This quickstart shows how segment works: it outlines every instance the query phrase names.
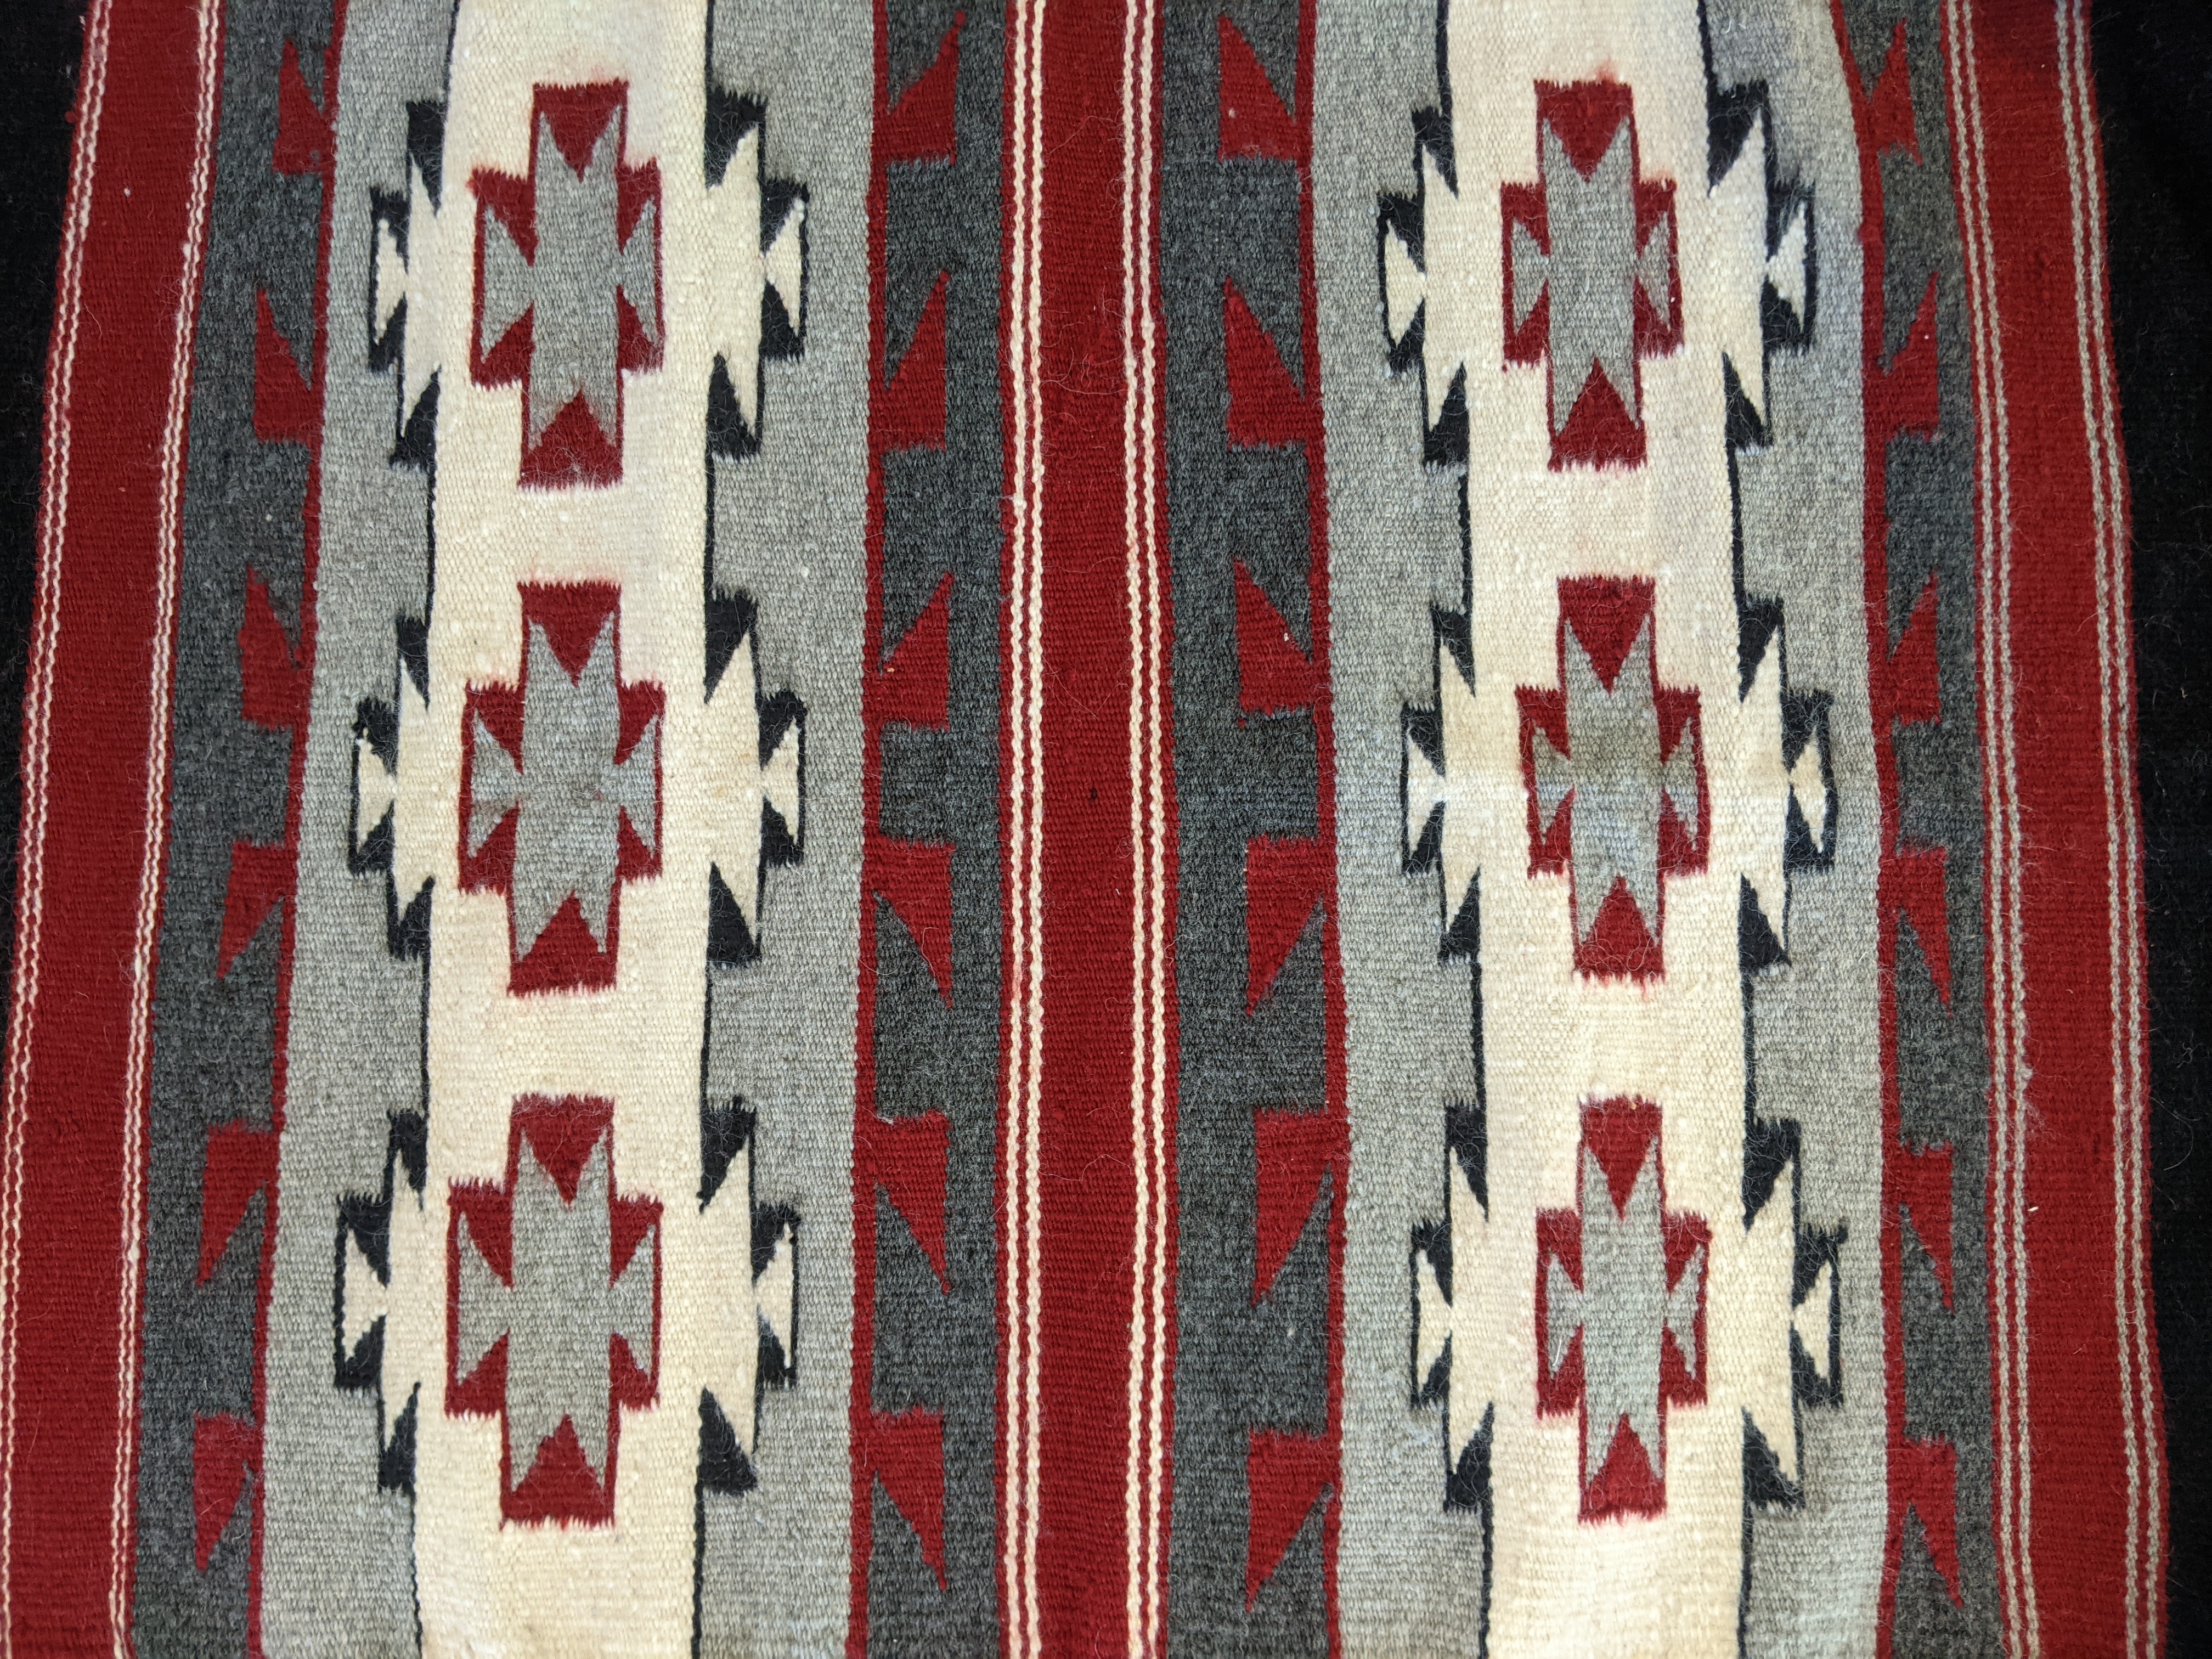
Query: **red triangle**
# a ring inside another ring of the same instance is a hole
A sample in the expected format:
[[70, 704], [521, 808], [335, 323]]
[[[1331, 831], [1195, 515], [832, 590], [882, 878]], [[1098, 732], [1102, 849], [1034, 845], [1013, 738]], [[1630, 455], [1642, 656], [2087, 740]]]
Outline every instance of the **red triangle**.
[[951, 162], [955, 159], [956, 140], [954, 115], [958, 64], [958, 40], [965, 13], [956, 13], [952, 25], [941, 39], [933, 63], [896, 99], [878, 131], [878, 159], [886, 164], [928, 161]]
[[1942, 1004], [1948, 1008], [1951, 1001], [1952, 978], [1948, 920], [1947, 878], [1948, 868], [1947, 848], [1938, 846], [1903, 846], [1893, 854], [1884, 877], [1899, 914], [1911, 923], [1914, 934]]
[[1273, 714], [1311, 707], [1316, 700], [1312, 665], [1296, 644], [1274, 604], [1252, 579], [1241, 560], [1234, 562], [1237, 625], [1241, 710], [1244, 714]]
[[918, 320], [914, 335], [876, 402], [873, 439], [880, 453], [921, 448], [942, 449], [945, 444], [946, 405], [945, 302], [948, 276], [941, 272]]
[[1582, 1134], [1584, 1144], [1606, 1176], [1610, 1200], [1617, 1214], [1624, 1211], [1650, 1149], [1661, 1135], [1661, 1115], [1657, 1108], [1625, 1096], [1585, 1107], [1582, 1115]]
[[1540, 82], [1537, 86], [1539, 128], [1548, 125], [1556, 133], [1571, 163], [1583, 178], [1591, 176], [1602, 160], [1621, 124], [1632, 117], [1632, 94], [1628, 86], [1616, 80], [1601, 79], [1563, 85]]
[[877, 716], [882, 722], [944, 730], [948, 725], [949, 680], [949, 595], [952, 579], [949, 572], [940, 581], [927, 605], [890, 650], [873, 684]]
[[1944, 1580], [1954, 1605], [1962, 1606], [1957, 1544], [1956, 1502], [1956, 1448], [1950, 1441], [1907, 1437], [1896, 1449], [1892, 1473], [1893, 1487], [1904, 1505], [1919, 1514], [1932, 1562]]
[[256, 438], [262, 442], [291, 441], [307, 444], [314, 441], [318, 423], [314, 395], [289, 346], [276, 327], [268, 295], [264, 291], [257, 295], [254, 424]]
[[1218, 18], [1218, 159], [1245, 157], [1295, 161], [1298, 155], [1298, 132], [1275, 88], [1243, 34], [1225, 14]]
[[1251, 1302], [1255, 1306], [1269, 1291], [1313, 1213], [1324, 1176], [1329, 1173], [1340, 1139], [1339, 1121], [1327, 1113], [1261, 1108], [1254, 1115], [1257, 1175], [1256, 1246]]
[[1334, 1469], [1327, 1444], [1320, 1437], [1256, 1428], [1251, 1431], [1248, 1452], [1249, 1515], [1246, 1586], [1248, 1612], [1329, 1486]]
[[872, 1172], [874, 1183], [884, 1191], [930, 1262], [942, 1288], [949, 1291], [945, 1215], [950, 1123], [943, 1112], [933, 1111], [916, 1115], [887, 1120], [870, 1115], [862, 1121], [860, 1151], [865, 1179]]
[[1248, 1012], [1255, 1010], [1270, 990], [1323, 894], [1328, 866], [1318, 839], [1259, 836], [1248, 842], [1246, 866], [1248, 955]]
[[1953, 1248], [1953, 1152], [1948, 1144], [1917, 1148], [1900, 1148], [1887, 1173], [1892, 1199], [1911, 1218], [1913, 1230], [1929, 1257], [1945, 1307], [1952, 1305], [1954, 1281]]
[[1941, 422], [1936, 331], [1936, 278], [1931, 274], [1905, 340], [1886, 367], [1876, 367], [1867, 396], [1869, 429], [1882, 438], [1902, 434], [1932, 440]]
[[610, 1100], [585, 1097], [526, 1096], [515, 1103], [513, 1123], [514, 1133], [528, 1144], [539, 1166], [554, 1180], [564, 1202], [574, 1203], [584, 1167], [602, 1137], [611, 1130], [613, 1106]]
[[213, 1274], [255, 1194], [264, 1189], [276, 1177], [276, 1139], [268, 1129], [250, 1127], [240, 1120], [210, 1129], [204, 1149], [201, 1242], [196, 1280], [204, 1285]]
[[550, 127], [556, 148], [572, 171], [580, 177], [590, 165], [592, 149], [609, 123], [626, 104], [626, 88], [618, 82], [600, 82], [577, 86], [537, 86], [533, 98], [532, 142], [536, 143], [537, 117], [543, 117]]
[[1641, 464], [1646, 455], [1645, 434], [1609, 378], [1593, 362], [1577, 394], [1567, 419], [1553, 439], [1548, 465], [1556, 471], [1570, 465], [1632, 466]]
[[222, 925], [218, 943], [218, 977], [227, 976], [240, 955], [252, 942], [272, 912], [284, 901], [292, 886], [293, 860], [289, 845], [267, 846], [241, 842], [234, 843]]
[[[278, 126], [272, 163], [277, 173], [292, 175], [318, 173], [322, 170], [330, 146], [330, 124], [306, 84], [296, 44], [288, 37], [283, 45], [279, 74]], [[326, 55], [325, 78], [325, 89], [331, 85]]]
[[1663, 975], [1662, 950], [1622, 878], [1617, 877], [1601, 903], [1588, 937], [1577, 941], [1574, 963], [1580, 972], [1601, 978], [1654, 979]]
[[1914, 163], [1921, 162], [1906, 49], [1906, 27], [1901, 19], [1895, 26], [1882, 66], [1868, 96], [1869, 138], [1876, 157], [1891, 149], [1902, 149]]
[[1229, 398], [1226, 421], [1231, 446], [1238, 447], [1280, 447], [1306, 441], [1311, 422], [1304, 397], [1292, 380], [1278, 349], [1233, 283], [1224, 281], [1224, 345]]
[[247, 720], [270, 729], [288, 730], [296, 726], [304, 701], [305, 680], [295, 662], [289, 637], [275, 612], [265, 583], [249, 567], [244, 613], [237, 637], [240, 657], [241, 710]]
[[949, 1004], [952, 995], [951, 846], [942, 842], [914, 842], [879, 837], [872, 843], [868, 855], [870, 890], [887, 902], [927, 962], [940, 996]]
[[1902, 636], [1889, 658], [1882, 683], [1889, 719], [1900, 726], [1934, 722], [1940, 718], [1941, 706], [1936, 638], [1938, 615], [1937, 581], [1932, 571], [1916, 600]]
[[553, 1433], [535, 1447], [507, 1446], [510, 1467], [526, 1469], [523, 1480], [503, 1496], [502, 1512], [509, 1519], [525, 1522], [590, 1522], [607, 1520], [612, 1513], [611, 1476], [619, 1413], [611, 1411], [608, 1421], [608, 1480], [604, 1484], [585, 1455], [572, 1420], [565, 1415]]
[[943, 1589], [946, 1585], [943, 1535], [944, 1484], [943, 1425], [940, 1413], [920, 1408], [896, 1414], [872, 1414], [867, 1438], [874, 1474], [889, 1498], [915, 1532], [924, 1556]]
[[193, 1495], [196, 1565], [204, 1573], [215, 1549], [235, 1511], [248, 1475], [258, 1471], [261, 1447], [259, 1429], [234, 1414], [195, 1416], [193, 1429]]
[[1562, 624], [1578, 641], [1601, 685], [1610, 692], [1645, 620], [1655, 613], [1655, 584], [1648, 578], [1565, 578], [1558, 584]]
[[1663, 1479], [1640, 1439], [1630, 1427], [1625, 1413], [1603, 1430], [1596, 1423], [1586, 1423], [1583, 1433], [1605, 1432], [1609, 1434], [1603, 1462], [1583, 1491], [1581, 1513], [1585, 1521], [1624, 1515], [1656, 1515], [1664, 1506]]

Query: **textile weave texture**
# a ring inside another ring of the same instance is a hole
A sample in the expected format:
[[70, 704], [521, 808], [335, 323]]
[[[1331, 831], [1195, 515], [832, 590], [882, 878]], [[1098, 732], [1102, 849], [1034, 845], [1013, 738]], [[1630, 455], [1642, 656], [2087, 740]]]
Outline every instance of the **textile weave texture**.
[[2166, 1480], [2148, 1249], [2146, 965], [2128, 552], [2100, 144], [2081, 0], [92, 0], [56, 289], [24, 732], [21, 872], [0, 1131], [0, 1650], [11, 1654], [2154, 1655], [2164, 1641]]

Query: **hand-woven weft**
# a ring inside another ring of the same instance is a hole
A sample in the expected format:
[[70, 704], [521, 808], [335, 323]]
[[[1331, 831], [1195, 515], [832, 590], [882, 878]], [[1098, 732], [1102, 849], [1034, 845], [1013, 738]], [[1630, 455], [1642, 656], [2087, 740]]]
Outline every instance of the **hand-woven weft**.
[[2124, 466], [2111, 360], [2101, 170], [2082, 0], [92, 0], [55, 307], [0, 1181], [0, 1653], [188, 1655], [2147, 1655], [2163, 1641], [2166, 1484], [2145, 1240], [2145, 984]]

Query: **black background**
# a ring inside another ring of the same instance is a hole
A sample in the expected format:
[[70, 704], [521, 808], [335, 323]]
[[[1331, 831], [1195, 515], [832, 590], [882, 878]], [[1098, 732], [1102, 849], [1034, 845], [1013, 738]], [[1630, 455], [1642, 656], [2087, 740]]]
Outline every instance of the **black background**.
[[[2201, 1032], [2206, 934], [2212, 930], [2212, 8], [2197, 0], [2100, 0], [2092, 7], [2095, 70], [2106, 170], [2115, 348], [2132, 495], [2140, 734], [2153, 1000], [2154, 1265], [2170, 1475], [2169, 1652], [2212, 1655], [2212, 1432], [2206, 1431], [2212, 1384], [2212, 1073]], [[0, 901], [12, 915], [19, 808], [20, 707], [33, 594], [44, 380], [82, 15], [82, 0], [0, 0]], [[13, 950], [13, 926], [0, 931], [0, 961]]]

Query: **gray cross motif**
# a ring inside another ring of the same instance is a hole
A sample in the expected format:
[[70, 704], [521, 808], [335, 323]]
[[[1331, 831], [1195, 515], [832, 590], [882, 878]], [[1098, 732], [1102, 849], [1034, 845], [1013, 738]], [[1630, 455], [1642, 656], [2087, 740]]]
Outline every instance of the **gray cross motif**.
[[[1545, 1307], [1540, 1329], [1546, 1382], [1554, 1388], [1577, 1334], [1582, 1339], [1583, 1480], [1585, 1519], [1606, 1513], [1656, 1511], [1664, 1493], [1664, 1406], [1702, 1399], [1704, 1367], [1698, 1330], [1708, 1259], [1707, 1233], [1694, 1218], [1663, 1216], [1657, 1109], [1624, 1102], [1584, 1110], [1584, 1142], [1580, 1150], [1579, 1216], [1553, 1211], [1539, 1216]], [[1648, 1133], [1626, 1200], [1616, 1206], [1606, 1168], [1591, 1140], [1600, 1124], [1626, 1119], [1632, 1156], [1637, 1133]], [[1630, 1469], [1623, 1481], [1593, 1493], [1623, 1425], [1644, 1453], [1649, 1473]], [[1579, 1228], [1582, 1284], [1578, 1286], [1556, 1248], [1545, 1245], [1547, 1224]], [[1671, 1336], [1689, 1376], [1690, 1388], [1668, 1387], [1662, 1364], [1662, 1342]], [[1566, 1409], [1569, 1400], [1557, 1393], [1539, 1403], [1549, 1410]]]
[[1687, 727], [1662, 757], [1650, 617], [1647, 615], [1610, 688], [1603, 684], [1579, 635], [1571, 625], [1563, 628], [1563, 678], [1567, 749], [1562, 753], [1540, 724], [1529, 734], [1538, 834], [1548, 838], [1563, 807], [1570, 812], [1573, 898], [1577, 947], [1589, 941], [1601, 907], [1617, 882], [1624, 882], [1655, 941], [1658, 936], [1662, 806], [1670, 802], [1693, 842], [1701, 836], [1698, 748]]
[[[1638, 179], [1633, 112], [1627, 88], [1601, 81], [1568, 88], [1539, 87], [1539, 183], [1505, 185], [1501, 200], [1509, 237], [1505, 292], [1507, 361], [1531, 365], [1548, 357], [1552, 464], [1641, 464], [1644, 453], [1637, 357], [1670, 352], [1681, 343], [1681, 319], [1678, 316], [1672, 183]], [[1619, 398], [1619, 412], [1595, 410], [1583, 424], [1570, 425], [1595, 379], [1601, 379]], [[1604, 148], [1587, 173], [1576, 164], [1577, 153], [1587, 159], [1598, 133], [1607, 133]], [[1544, 332], [1536, 334], [1531, 319], [1548, 297]], [[1638, 317], [1638, 295], [1642, 295], [1647, 314]]]
[[522, 1486], [544, 1443], [569, 1422], [593, 1474], [604, 1485], [609, 1472], [608, 1444], [615, 1390], [610, 1340], [620, 1336], [641, 1369], [652, 1367], [658, 1221], [652, 1224], [618, 1275], [612, 1268], [611, 1128], [602, 1131], [584, 1162], [570, 1201], [526, 1135], [520, 1136], [512, 1197], [511, 1283], [503, 1282], [483, 1256], [465, 1212], [457, 1220], [454, 1245], [458, 1310], [454, 1376], [471, 1378], [502, 1336], [507, 1339], [504, 1408], [514, 1486]]
[[656, 852], [659, 715], [653, 715], [626, 759], [617, 760], [622, 725], [614, 644], [615, 613], [609, 612], [580, 676], [571, 680], [537, 621], [529, 622], [520, 765], [477, 716], [472, 732], [471, 792], [467, 819], [468, 850], [475, 856], [509, 811], [519, 809], [511, 884], [515, 959], [526, 957], [567, 898], [574, 894], [596, 944], [606, 948], [610, 908], [617, 878], [620, 825], [624, 819], [649, 851]]
[[[484, 367], [526, 313], [532, 320], [525, 402], [524, 475], [526, 482], [571, 483], [564, 466], [576, 468], [586, 482], [611, 483], [620, 477], [619, 372], [657, 363], [660, 349], [657, 172], [647, 174], [651, 192], [625, 235], [622, 231], [623, 137], [622, 104], [611, 107], [581, 170], [574, 167], [556, 139], [552, 118], [538, 112], [530, 190], [535, 231], [535, 249], [526, 255], [510, 224], [495, 211], [482, 214], [481, 272], [474, 356]], [[605, 450], [533, 465], [533, 456], [556, 420], [580, 397]], [[619, 300], [626, 301], [644, 338], [645, 354], [623, 354]], [[479, 369], [480, 382], [501, 385], [515, 375]]]

